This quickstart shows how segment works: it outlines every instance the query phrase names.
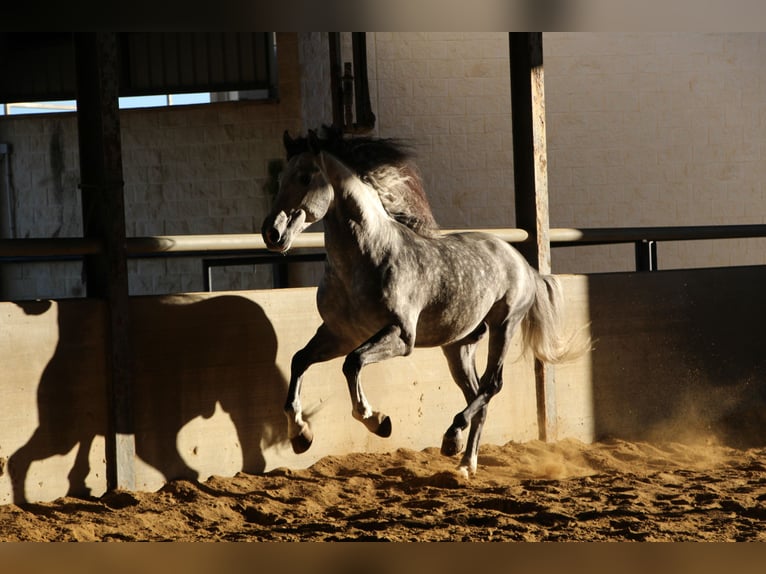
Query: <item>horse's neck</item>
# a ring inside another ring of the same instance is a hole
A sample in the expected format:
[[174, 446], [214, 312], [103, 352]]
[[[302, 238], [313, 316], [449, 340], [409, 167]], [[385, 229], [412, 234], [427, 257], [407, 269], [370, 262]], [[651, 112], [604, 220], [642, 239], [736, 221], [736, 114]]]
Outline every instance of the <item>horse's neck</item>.
[[352, 246], [347, 243], [355, 243], [363, 254], [375, 249], [390, 233], [393, 222], [383, 207], [375, 190], [356, 176], [350, 169], [328, 154], [323, 154], [323, 169], [328, 180], [333, 187], [335, 195], [333, 208], [325, 218], [325, 230], [328, 242], [328, 252], [334, 244], [343, 244], [344, 251]]

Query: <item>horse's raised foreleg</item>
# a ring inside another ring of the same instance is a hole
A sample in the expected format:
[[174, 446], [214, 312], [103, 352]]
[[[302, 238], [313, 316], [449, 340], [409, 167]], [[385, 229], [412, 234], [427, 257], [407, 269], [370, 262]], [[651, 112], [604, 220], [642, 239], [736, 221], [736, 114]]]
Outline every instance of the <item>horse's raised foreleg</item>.
[[330, 360], [342, 355], [345, 351], [341, 342], [323, 323], [307, 345], [294, 354], [291, 363], [291, 375], [284, 409], [288, 420], [288, 432], [294, 452], [298, 454], [305, 452], [311, 446], [313, 439], [313, 434], [308, 423], [303, 418], [300, 397], [303, 376], [306, 370], [313, 364]]
[[361, 384], [360, 375], [361, 370], [365, 365], [398, 356], [409, 355], [413, 348], [414, 338], [405, 328], [400, 325], [393, 324], [384, 328], [371, 338], [347, 356], [343, 366], [343, 372], [346, 377], [353, 407], [352, 411], [353, 417], [360, 421], [372, 432], [382, 437], [389, 437], [392, 431], [392, 425], [389, 417], [377, 411], [373, 411], [365, 395]]

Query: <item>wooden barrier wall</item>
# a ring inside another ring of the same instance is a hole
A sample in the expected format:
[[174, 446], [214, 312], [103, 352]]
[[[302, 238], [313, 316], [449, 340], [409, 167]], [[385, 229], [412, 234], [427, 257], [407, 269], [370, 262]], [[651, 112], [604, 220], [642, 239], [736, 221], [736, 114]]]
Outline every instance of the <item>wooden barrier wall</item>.
[[[463, 404], [462, 395], [452, 381], [439, 349], [417, 349], [411, 356], [368, 366], [362, 374], [371, 403], [392, 417], [394, 434], [387, 440], [374, 436], [350, 416], [350, 403], [339, 359], [311, 367], [306, 376], [302, 400], [315, 430], [315, 443], [305, 455], [294, 455], [286, 441], [283, 405], [291, 355], [310, 338], [320, 321], [314, 305], [315, 289], [280, 290], [132, 298], [132, 323], [136, 368], [135, 395], [137, 489], [156, 490], [169, 478], [205, 479], [211, 475], [232, 475], [239, 471], [258, 473], [278, 467], [306, 467], [327, 454], [439, 446], [444, 431]], [[609, 436], [637, 439], [682, 439], [700, 435], [741, 445], [766, 442], [764, 358], [760, 333], [766, 307], [761, 294], [766, 267], [563, 277], [568, 303], [570, 329], [590, 321], [596, 350], [575, 362], [556, 367], [559, 438], [572, 437], [586, 442]], [[104, 492], [105, 366], [103, 359], [104, 305], [96, 300], [65, 300], [57, 302], [0, 303], [0, 488], [0, 502], [51, 500], [68, 493], [98, 495]], [[507, 365], [503, 390], [492, 402], [482, 442], [496, 444], [537, 439], [536, 403], [531, 361], [527, 356]], [[508, 361], [521, 353], [517, 339]]]

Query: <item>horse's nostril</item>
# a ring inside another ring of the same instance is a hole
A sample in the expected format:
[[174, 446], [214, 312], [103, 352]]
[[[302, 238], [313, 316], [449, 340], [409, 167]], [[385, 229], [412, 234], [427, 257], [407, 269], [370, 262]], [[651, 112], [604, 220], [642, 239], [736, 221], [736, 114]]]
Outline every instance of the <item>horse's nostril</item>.
[[280, 234], [278, 230], [274, 228], [272, 228], [267, 231], [267, 240], [270, 244], [275, 245], [280, 241]]

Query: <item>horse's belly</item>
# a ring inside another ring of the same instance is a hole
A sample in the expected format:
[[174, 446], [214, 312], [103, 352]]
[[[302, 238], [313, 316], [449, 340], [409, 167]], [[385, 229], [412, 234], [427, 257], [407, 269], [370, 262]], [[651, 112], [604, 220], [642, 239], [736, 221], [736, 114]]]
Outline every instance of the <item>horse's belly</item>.
[[335, 335], [345, 340], [353, 347], [360, 345], [391, 322], [391, 316], [382, 308], [363, 298], [351, 296], [344, 291], [320, 292], [317, 301], [318, 311], [324, 322]]
[[430, 347], [443, 346], [461, 340], [472, 333], [482, 321], [487, 313], [479, 313], [475, 315], [457, 317], [450, 314], [433, 315], [424, 313], [420, 317], [417, 329], [415, 346], [420, 347]]

